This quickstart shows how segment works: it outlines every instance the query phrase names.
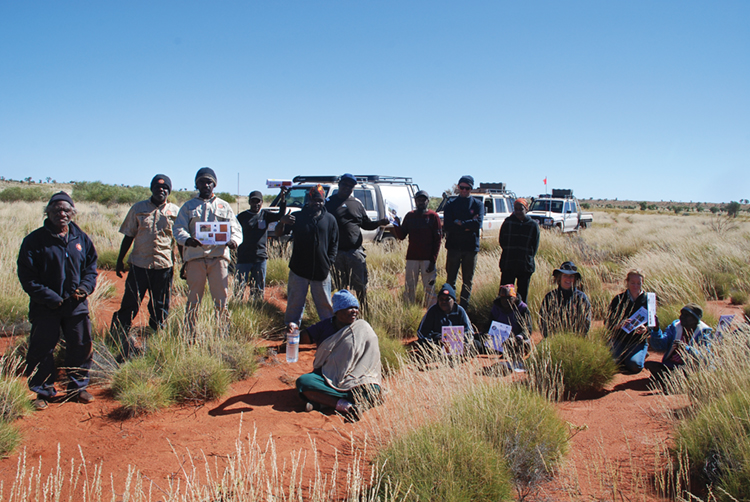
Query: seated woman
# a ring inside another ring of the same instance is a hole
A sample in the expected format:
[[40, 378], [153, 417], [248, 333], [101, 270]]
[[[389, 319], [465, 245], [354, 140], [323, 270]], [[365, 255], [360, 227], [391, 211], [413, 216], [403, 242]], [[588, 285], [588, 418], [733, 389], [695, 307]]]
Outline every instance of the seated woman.
[[689, 303], [682, 308], [679, 319], [674, 321], [662, 332], [661, 330], [653, 331], [650, 338], [650, 342], [655, 351], [664, 351], [662, 362], [650, 361], [644, 365], [650, 371], [654, 380], [661, 380], [662, 374], [685, 364], [687, 358], [696, 356], [698, 347], [709, 348], [712, 337], [712, 329], [702, 321], [703, 309], [695, 303]]
[[[531, 315], [527, 305], [517, 295], [514, 283], [501, 286], [499, 294], [493, 302], [489, 320], [484, 333], [489, 333], [493, 321], [511, 326], [511, 335], [503, 346], [504, 352], [527, 355], [531, 348], [529, 337], [532, 331], [532, 324]], [[491, 341], [488, 334], [475, 335], [474, 344], [478, 353], [496, 353], [491, 347]]]
[[466, 312], [461, 306], [456, 303], [456, 294], [454, 288], [446, 282], [440, 289], [437, 298], [437, 303], [428, 309], [419, 326], [417, 333], [419, 346], [423, 348], [442, 346], [442, 328], [448, 326], [464, 326], [464, 341], [473, 339], [473, 332], [470, 321]]
[[347, 290], [340, 290], [332, 296], [334, 315], [333, 325], [340, 329], [319, 341], [313, 365], [314, 371], [299, 377], [295, 383], [300, 396], [306, 403], [306, 411], [327, 407], [332, 408], [351, 419], [356, 419], [364, 409], [377, 404], [380, 395], [382, 378], [379, 344], [377, 336], [370, 325], [365, 320], [357, 319], [359, 311], [359, 304], [355, 296]]
[[[613, 298], [610, 304], [606, 324], [610, 334], [610, 347], [613, 355], [623, 373], [636, 374], [642, 370], [648, 353], [648, 339], [650, 332], [649, 328], [643, 323], [629, 333], [624, 330], [629, 322], [629, 318], [641, 308], [647, 308], [647, 294], [642, 290], [643, 280], [643, 273], [634, 269], [628, 272], [625, 279], [626, 290]], [[658, 323], [654, 331], [659, 332]]]
[[557, 333], [569, 332], [587, 335], [591, 325], [592, 315], [591, 305], [585, 293], [576, 288], [581, 276], [573, 262], [567, 261], [553, 271], [553, 278], [558, 287], [547, 294], [542, 302], [539, 313], [540, 329], [544, 337]]

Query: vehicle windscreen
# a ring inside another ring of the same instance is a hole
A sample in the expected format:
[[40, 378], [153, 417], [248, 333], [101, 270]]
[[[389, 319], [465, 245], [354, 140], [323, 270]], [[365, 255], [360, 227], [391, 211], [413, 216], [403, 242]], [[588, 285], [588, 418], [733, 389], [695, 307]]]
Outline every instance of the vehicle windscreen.
[[563, 205], [563, 201], [546, 199], [539, 199], [534, 201], [529, 211], [548, 211], [556, 213], [562, 213]]
[[288, 192], [286, 196], [287, 207], [293, 207], [302, 208], [307, 204], [309, 196], [308, 194], [310, 187], [292, 187]]

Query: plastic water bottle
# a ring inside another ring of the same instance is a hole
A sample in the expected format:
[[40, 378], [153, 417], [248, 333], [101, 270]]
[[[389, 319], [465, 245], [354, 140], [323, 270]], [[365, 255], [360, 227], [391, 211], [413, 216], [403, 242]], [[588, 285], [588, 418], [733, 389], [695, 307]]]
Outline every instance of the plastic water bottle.
[[286, 358], [287, 363], [294, 363], [298, 361], [299, 349], [299, 344], [300, 338], [299, 329], [297, 325], [293, 323], [290, 324], [291, 332], [287, 335]]

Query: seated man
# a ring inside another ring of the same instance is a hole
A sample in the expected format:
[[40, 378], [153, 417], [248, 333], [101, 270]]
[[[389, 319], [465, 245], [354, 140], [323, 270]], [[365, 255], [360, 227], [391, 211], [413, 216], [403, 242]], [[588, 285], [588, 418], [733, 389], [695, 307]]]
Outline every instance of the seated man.
[[663, 332], [658, 329], [652, 330], [650, 338], [650, 346], [657, 351], [664, 351], [662, 362], [650, 361], [645, 362], [645, 368], [650, 371], [654, 380], [661, 380], [665, 372], [672, 370], [684, 364], [689, 356], [696, 357], [699, 346], [703, 346], [704, 350], [709, 347], [712, 336], [712, 329], [702, 321], [703, 309], [695, 303], [689, 303], [682, 308], [679, 319], [672, 322]]
[[437, 299], [437, 304], [429, 308], [426, 313], [421, 322], [417, 333], [418, 337], [417, 341], [420, 347], [426, 348], [433, 344], [442, 345], [442, 328], [446, 326], [463, 326], [465, 340], [471, 340], [473, 337], [473, 332], [470, 321], [466, 312], [456, 301], [456, 293], [454, 288], [446, 282], [440, 289]]
[[377, 335], [365, 320], [358, 320], [359, 304], [355, 296], [347, 290], [340, 290], [332, 297], [334, 317], [320, 322], [301, 332], [300, 337], [302, 343], [315, 342], [318, 346], [313, 365], [314, 371], [299, 377], [295, 383], [301, 398], [306, 402], [306, 412], [325, 407], [332, 408], [350, 419], [357, 419], [364, 408], [376, 405], [380, 394], [380, 385], [382, 381], [380, 353]]
[[[503, 345], [504, 352], [526, 355], [531, 351], [531, 344], [529, 338], [532, 331], [531, 315], [527, 305], [520, 298], [516, 292], [515, 284], [507, 284], [500, 287], [499, 294], [493, 302], [490, 316], [485, 333], [489, 333], [493, 321], [511, 326], [511, 335]], [[489, 335], [485, 334], [477, 334], [473, 342], [478, 353], [496, 353], [492, 347]]]

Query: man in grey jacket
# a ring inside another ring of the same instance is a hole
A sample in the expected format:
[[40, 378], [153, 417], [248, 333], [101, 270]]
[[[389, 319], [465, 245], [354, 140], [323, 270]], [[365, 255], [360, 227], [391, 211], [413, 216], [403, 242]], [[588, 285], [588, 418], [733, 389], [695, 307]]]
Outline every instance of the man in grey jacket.
[[[186, 322], [191, 335], [193, 332], [198, 309], [204, 293], [206, 280], [208, 280], [210, 292], [214, 301], [221, 329], [226, 333], [229, 318], [227, 308], [230, 250], [236, 249], [243, 239], [241, 227], [228, 203], [213, 194], [218, 180], [215, 173], [211, 168], [203, 167], [196, 173], [195, 182], [198, 195], [184, 204], [181, 208], [174, 225], [174, 234], [176, 242], [183, 247], [183, 258], [189, 291], [186, 306]], [[197, 224], [218, 222], [217, 232], [211, 232], [212, 245], [196, 239], [198, 232]]]

